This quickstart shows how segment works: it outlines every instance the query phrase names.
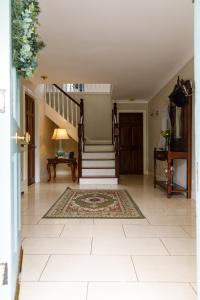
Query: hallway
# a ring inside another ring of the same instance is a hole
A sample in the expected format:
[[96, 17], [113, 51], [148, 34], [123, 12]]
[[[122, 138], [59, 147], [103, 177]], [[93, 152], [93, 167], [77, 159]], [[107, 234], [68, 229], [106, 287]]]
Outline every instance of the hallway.
[[[196, 300], [195, 247], [195, 202], [182, 196], [175, 196], [168, 200], [163, 190], [158, 188], [154, 190], [151, 176], [122, 176], [118, 189], [127, 189], [147, 219], [87, 219], [83, 220], [77, 219], [41, 219], [45, 213], [58, 198], [68, 185], [72, 188], [79, 188], [78, 184], [74, 183], [66, 184], [66, 180], [51, 184], [45, 183], [32, 185], [22, 198], [22, 233], [24, 253], [23, 267], [21, 277], [21, 285], [20, 300], [67, 300], [133, 300], [192, 300]], [[99, 186], [84, 186], [83, 188], [100, 188]], [[112, 188], [114, 187], [102, 185], [101, 188]]]

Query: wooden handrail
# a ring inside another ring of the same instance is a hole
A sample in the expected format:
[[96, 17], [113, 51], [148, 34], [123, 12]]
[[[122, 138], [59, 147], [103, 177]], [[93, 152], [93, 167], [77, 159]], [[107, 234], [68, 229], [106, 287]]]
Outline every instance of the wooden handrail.
[[80, 123], [78, 125], [78, 181], [82, 176], [82, 153], [84, 149], [84, 103], [83, 99], [80, 99]]
[[80, 107], [81, 105], [67, 93], [61, 88], [56, 84], [53, 84], [53, 86], [54, 86], [59, 90], [66, 96], [74, 103], [78, 106]]
[[115, 174], [118, 179], [119, 177], [119, 123], [117, 121], [117, 105], [118, 104], [114, 103], [112, 113], [112, 140], [114, 145], [115, 155]]

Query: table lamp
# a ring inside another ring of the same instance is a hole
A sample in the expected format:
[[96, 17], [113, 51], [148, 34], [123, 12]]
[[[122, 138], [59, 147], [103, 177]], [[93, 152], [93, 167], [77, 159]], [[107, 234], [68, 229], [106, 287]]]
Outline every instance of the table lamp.
[[65, 153], [65, 152], [62, 147], [62, 140], [66, 140], [70, 138], [69, 137], [66, 129], [59, 128], [55, 128], [52, 137], [53, 140], [58, 140], [59, 142], [59, 148], [57, 152], [57, 156], [59, 157], [63, 157]]

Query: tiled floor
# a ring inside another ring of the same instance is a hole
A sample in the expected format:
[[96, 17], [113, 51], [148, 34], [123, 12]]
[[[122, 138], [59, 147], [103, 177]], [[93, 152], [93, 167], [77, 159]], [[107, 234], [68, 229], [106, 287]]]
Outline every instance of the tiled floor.
[[[152, 178], [136, 176], [123, 176], [118, 187], [127, 189], [147, 219], [119, 219], [115, 220], [91, 219], [82, 220], [76, 219], [42, 219], [43, 215], [57, 199], [67, 186], [78, 188], [78, 184], [62, 181], [50, 184], [44, 183], [31, 186], [23, 198], [22, 216], [23, 228], [22, 236], [23, 240], [24, 256], [21, 283], [20, 300], [113, 300], [196, 300], [196, 283], [195, 238], [195, 205], [194, 201], [186, 199], [182, 196], [176, 196], [168, 199], [162, 190], [152, 188]], [[85, 186], [80, 188], [113, 188], [113, 186]]]

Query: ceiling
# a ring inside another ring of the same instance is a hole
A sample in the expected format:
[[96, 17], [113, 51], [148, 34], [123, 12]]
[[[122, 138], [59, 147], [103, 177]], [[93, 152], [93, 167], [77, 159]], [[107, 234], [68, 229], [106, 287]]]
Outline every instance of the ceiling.
[[48, 75], [48, 82], [65, 83], [113, 83], [113, 99], [149, 99], [182, 67], [193, 57], [193, 12], [194, 6], [191, 0], [63, 0], [52, 1], [46, 0], [39, 0], [41, 9], [40, 22], [40, 35], [46, 44], [46, 48], [40, 52], [39, 67], [34, 78], [34, 82], [41, 82], [40, 75]]

